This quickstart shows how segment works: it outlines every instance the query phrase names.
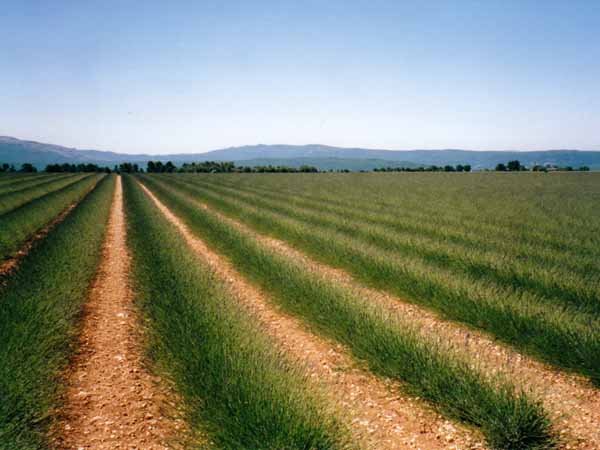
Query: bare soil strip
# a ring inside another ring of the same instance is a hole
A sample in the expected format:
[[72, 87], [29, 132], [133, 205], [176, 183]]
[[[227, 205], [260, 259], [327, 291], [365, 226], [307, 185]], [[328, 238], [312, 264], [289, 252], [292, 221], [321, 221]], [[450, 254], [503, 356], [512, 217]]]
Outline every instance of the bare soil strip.
[[68, 385], [64, 400], [65, 405], [54, 433], [53, 446], [62, 449], [160, 449], [174, 448], [171, 442], [177, 432], [185, 431], [185, 425], [175, 412], [174, 396], [160, 379], [150, 374], [144, 369], [141, 327], [133, 302], [133, 295], [128, 283], [129, 258], [126, 241], [121, 177], [117, 181], [102, 259], [97, 276], [84, 309], [84, 316], [80, 339], [80, 350], [75, 357], [67, 377]]
[[181, 220], [176, 216], [142, 184], [143, 189], [169, 221], [176, 226], [189, 244], [223, 280], [233, 296], [259, 321], [266, 331], [281, 347], [284, 352], [305, 367], [310, 376], [323, 390], [324, 394], [346, 414], [356, 440], [366, 448], [379, 449], [469, 449], [484, 448], [483, 438], [478, 431], [469, 429], [462, 425], [446, 420], [421, 400], [402, 393], [398, 383], [378, 378], [356, 364], [342, 346], [313, 334], [297, 319], [281, 311], [268, 299], [268, 295], [244, 279], [227, 260], [213, 251], [201, 240], [195, 237]]
[[505, 375], [516, 385], [531, 393], [542, 401], [552, 417], [554, 425], [565, 448], [587, 450], [600, 449], [600, 390], [595, 388], [588, 380], [581, 376], [567, 373], [523, 355], [503, 344], [495, 341], [483, 333], [443, 319], [428, 311], [402, 299], [378, 290], [367, 288], [345, 271], [321, 263], [295, 249], [285, 242], [259, 233], [242, 223], [225, 216], [202, 202], [195, 202], [201, 207], [210, 211], [226, 222], [250, 234], [264, 246], [302, 263], [303, 267], [329, 280], [334, 280], [341, 285], [353, 291], [359, 296], [378, 303], [394, 314], [413, 323], [426, 334], [436, 336], [441, 341], [448, 343], [458, 352], [463, 354], [489, 374], [501, 373]]
[[68, 206], [51, 221], [32, 235], [12, 257], [3, 260], [0, 264], [0, 286], [4, 284], [7, 278], [13, 271], [17, 269], [19, 264], [29, 253], [35, 244], [46, 237], [56, 226], [60, 224], [79, 203], [98, 185], [94, 183], [82, 198], [77, 202], [73, 202]]

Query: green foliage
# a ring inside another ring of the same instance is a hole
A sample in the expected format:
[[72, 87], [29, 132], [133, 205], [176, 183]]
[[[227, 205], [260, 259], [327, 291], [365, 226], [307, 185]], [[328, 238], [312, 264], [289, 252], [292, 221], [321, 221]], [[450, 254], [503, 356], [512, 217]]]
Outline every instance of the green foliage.
[[185, 163], [179, 168], [174, 165], [170, 161], [165, 164], [159, 161], [148, 161], [146, 173], [170, 173], [174, 172], [187, 173], [231, 173], [235, 172], [242, 173], [315, 173], [320, 171], [316, 167], [308, 165], [301, 165], [299, 168], [279, 165], [275, 166], [271, 165], [247, 166], [236, 166], [233, 162], [209, 161]]
[[5, 173], [15, 172], [16, 170], [13, 164], [3, 163], [1, 164], [0, 165], [0, 173], [7, 172]]
[[85, 177], [76, 182], [34, 199], [0, 216], [0, 253], [0, 259], [6, 258], [18, 250], [31, 235], [51, 221], [71, 204], [82, 198], [89, 190], [103, 175]]
[[150, 328], [152, 354], [157, 361], [169, 370], [191, 408], [192, 417], [203, 424], [214, 441], [222, 448], [324, 449], [345, 447], [346, 434], [310, 390], [309, 382], [279, 355], [273, 343], [255, 323], [254, 319], [226, 293], [226, 289], [152, 204], [131, 177], [124, 177], [129, 241], [132, 249], [136, 291]]
[[37, 172], [37, 170], [32, 164], [28, 163], [23, 163], [21, 166], [20, 172], [29, 173], [33, 173]]
[[[147, 166], [146, 172], [151, 173], [173, 173], [176, 169], [175, 165], [169, 160], [165, 165], [160, 161], [148, 161]], [[186, 166], [186, 164], [183, 165]]]
[[48, 164], [45, 169], [45, 172], [52, 173], [66, 173], [85, 172], [89, 173], [94, 172], [98, 172], [111, 173], [111, 170], [107, 167], [98, 166], [98, 165], [90, 163], [84, 164], [82, 163], [77, 165], [73, 164], [64, 163], [62, 164]]
[[140, 171], [138, 164], [134, 163], [125, 162], [120, 164], [118, 170], [115, 170], [115, 172], [122, 173], [136, 173]]
[[522, 167], [519, 161], [517, 160], [510, 160], [507, 165], [507, 169], [510, 171], [518, 171], [522, 170]]
[[[193, 173], [225, 173], [232, 172], [236, 165], [232, 162], [205, 161], [203, 162], [184, 163], [179, 170], [180, 172]], [[160, 170], [160, 162], [156, 163], [155, 170], [150, 170], [151, 166], [149, 161], [148, 166], [148, 172], [164, 172], [167, 170]], [[175, 168], [173, 167], [172, 173]]]
[[372, 172], [464, 172], [471, 172], [471, 165], [467, 164], [468, 165], [457, 164], [456, 166], [448, 165], [442, 166], [444, 167], [434, 165], [428, 166], [404, 167], [406, 166], [392, 167], [388, 167], [374, 168]]
[[[297, 181], [299, 189], [323, 193], [337, 188], [347, 193], [355, 189], [358, 196], [342, 200], [332, 195], [323, 201], [299, 199], [301, 192], [273, 194], [279, 190], [273, 185], [258, 194], [250, 194], [241, 189], [219, 188], [219, 181], [236, 182], [240, 180], [191, 178], [183, 186], [179, 178], [171, 178], [169, 183], [194, 195], [198, 195], [213, 206], [267, 233], [286, 240], [324, 262], [344, 268], [366, 283], [442, 312], [448, 317], [488, 331], [518, 348], [559, 366], [575, 370], [588, 376], [596, 383], [600, 381], [600, 322], [597, 317], [600, 290], [598, 257], [584, 255], [600, 248], [591, 241], [586, 247], [576, 242], [563, 242], [560, 225], [550, 238], [551, 227], [531, 236], [523, 235], [525, 246], [521, 251], [513, 233], [495, 213], [497, 208], [490, 207], [491, 223], [483, 222], [486, 201], [493, 192], [498, 197], [504, 177], [480, 174], [486, 181], [480, 204], [474, 205], [474, 218], [457, 220], [452, 226], [444, 225], [452, 214], [442, 212], [462, 213], [460, 209], [444, 202], [474, 201], [472, 183], [484, 184], [480, 181], [457, 181], [456, 176], [434, 185], [426, 178], [403, 180], [355, 175], [354, 179], [340, 184], [339, 177], [326, 186], [321, 176], [311, 188], [307, 179]], [[374, 206], [378, 200], [368, 194], [378, 195], [377, 183], [388, 186], [385, 192], [393, 192], [405, 202], [413, 197], [416, 209], [427, 209], [426, 197], [436, 204], [430, 216], [418, 214], [409, 221], [411, 208], [402, 208], [395, 219], [388, 219], [390, 205]], [[590, 228], [590, 217], [598, 217], [598, 211], [585, 208], [577, 214], [562, 212], [571, 219], [586, 211], [583, 236], [589, 240], [595, 235]], [[581, 189], [589, 189], [592, 197], [595, 180], [588, 180], [589, 186], [583, 188], [575, 182], [573, 195], [581, 197]], [[513, 211], [521, 219], [532, 213], [532, 204], [523, 202], [527, 209]], [[462, 200], [454, 190], [462, 184], [469, 195]], [[509, 187], [523, 196], [523, 187], [507, 181]], [[544, 187], [550, 197], [551, 187], [557, 190], [556, 179]], [[492, 242], [494, 233], [506, 233], [507, 238]], [[408, 186], [391, 188], [390, 183], [402, 183]], [[547, 251], [551, 244], [556, 245], [556, 252]], [[290, 181], [264, 180], [268, 184]], [[514, 194], [510, 194], [505, 201], [514, 202]], [[471, 233], [459, 234], [467, 226]], [[380, 211], [369, 214], [369, 208]], [[448, 240], [456, 232], [456, 239]]]
[[73, 349], [80, 306], [87, 296], [88, 288], [94, 276], [101, 254], [101, 248], [110, 207], [114, 183], [112, 178], [107, 178], [51, 233], [23, 260], [19, 268], [0, 291], [0, 448], [8, 450], [47, 448], [46, 435], [50, 419], [60, 402], [60, 373], [64, 368]]
[[237, 269], [260, 284], [262, 288], [272, 293], [275, 300], [289, 311], [302, 317], [322, 333], [346, 344], [357, 357], [367, 362], [375, 373], [407, 382], [413, 392], [436, 404], [445, 413], [481, 427], [492, 447], [516, 449], [552, 447], [553, 443], [548, 420], [540, 405], [522, 393], [516, 393], [507, 382], [500, 380], [488, 380], [460, 358], [424, 336], [416, 333], [409, 324], [388, 317], [386, 311], [321, 278], [306, 271], [302, 265], [277, 255], [263, 248], [250, 236], [233, 228], [192, 202], [190, 198], [172, 187], [172, 183], [147, 176], [142, 180], [199, 234], [219, 251], [229, 257]]
[[23, 189], [31, 187], [50, 180], [57, 180], [65, 175], [46, 174], [42, 173], [43, 174], [20, 174], [8, 175], [4, 177], [0, 177], [0, 194], [5, 194], [11, 192], [19, 191]]
[[0, 216], [33, 200], [54, 191], [70, 185], [80, 180], [84, 176], [76, 176], [72, 177], [44, 177], [41, 183], [29, 184], [23, 186], [19, 189], [14, 189], [8, 192], [2, 192], [0, 189]]

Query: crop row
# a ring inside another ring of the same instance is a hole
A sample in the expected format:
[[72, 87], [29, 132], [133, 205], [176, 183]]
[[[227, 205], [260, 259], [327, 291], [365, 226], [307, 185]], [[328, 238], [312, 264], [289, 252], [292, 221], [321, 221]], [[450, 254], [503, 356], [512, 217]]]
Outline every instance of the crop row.
[[182, 182], [169, 177], [169, 184], [252, 226], [261, 231], [287, 241], [321, 261], [347, 270], [360, 280], [370, 285], [439, 311], [449, 318], [486, 330], [518, 348], [559, 366], [578, 371], [590, 377], [597, 385], [600, 381], [600, 325], [593, 315], [549, 303], [533, 293], [504, 288], [441, 268], [434, 269], [419, 260], [399, 253], [381, 249], [339, 232], [251, 205], [246, 199], [240, 200], [240, 196]]
[[[579, 221], [585, 224], [578, 231], [569, 225], [563, 226], [554, 223], [554, 218], [565, 213], [554, 215], [552, 219], [543, 220], [527, 216], [505, 219], [506, 212], [498, 205], [495, 214], [481, 210], [477, 215], [469, 214], [466, 218], [463, 210], [473, 207], [463, 200], [458, 205], [444, 204], [451, 199], [429, 186], [417, 189], [413, 186], [402, 190], [403, 197], [396, 193], [396, 203], [370, 198], [366, 195], [355, 197], [343, 193], [329, 192], [330, 184], [320, 182], [329, 178], [324, 177], [311, 182], [321, 189], [318, 194], [308, 194], [311, 183], [308, 179], [302, 191], [287, 191], [287, 185], [274, 184], [275, 177], [263, 180], [271, 183], [267, 186], [261, 186], [261, 179], [249, 185], [244, 178], [231, 178], [215, 176], [210, 179], [211, 185], [234, 188], [238, 191], [252, 193], [265, 197], [287, 201], [290, 206], [301, 208], [315, 208], [348, 218], [383, 227], [394, 233], [406, 233], [466, 247], [500, 254], [512, 262], [525, 260], [554, 269], [561, 269], [567, 264], [568, 270], [586, 274], [591, 266], [600, 271], [598, 260], [598, 242], [595, 231], [593, 215]], [[460, 192], [456, 195], [473, 202], [477, 207], [494, 197], [483, 197], [484, 193]], [[517, 198], [515, 193], [510, 193], [515, 205], [527, 204], [529, 216], [536, 210], [530, 195]], [[344, 188], [356, 185], [363, 186], [367, 194], [377, 180], [372, 179], [340, 182]], [[568, 204], [594, 204], [576, 192], [571, 192]], [[497, 197], [505, 195], [495, 179], [485, 180], [497, 189], [493, 194]], [[390, 183], [382, 192], [387, 196], [394, 193], [395, 186]], [[460, 180], [441, 184], [452, 192]], [[572, 213], [578, 216], [588, 214], [588, 208]], [[522, 192], [529, 192], [529, 185], [522, 185]], [[188, 177], [198, 182], [202, 181], [201, 177]], [[553, 231], [543, 229], [553, 223]], [[538, 239], [531, 238], [533, 233]], [[566, 228], [570, 233], [563, 233]]]
[[29, 202], [48, 193], [74, 183], [79, 180], [89, 175], [82, 175], [73, 175], [65, 177], [61, 177], [46, 179], [42, 182], [31, 185], [18, 190], [2, 194], [0, 194], [0, 216]]
[[498, 286], [521, 291], [528, 291], [551, 302], [574, 305], [578, 310], [600, 313], [600, 280], [590, 269], [584, 276], [555, 266], [545, 266], [538, 263], [517, 258], [510, 259], [502, 252], [481, 251], [477, 247], [460, 245], [434, 238], [420, 236], [417, 223], [410, 232], [395, 230], [360, 219], [348, 217], [347, 210], [343, 211], [330, 212], [320, 205], [306, 205], [299, 207], [292, 201], [266, 193], [255, 194], [193, 180], [194, 184], [200, 185], [221, 195], [234, 196], [264, 210], [283, 215], [320, 228], [336, 231], [348, 237], [368, 244], [385, 251], [390, 251], [417, 259], [436, 268], [448, 269], [457, 274], [463, 274], [492, 283]]
[[49, 181], [56, 180], [67, 177], [72, 176], [72, 174], [45, 174], [41, 175], [33, 176], [21, 179], [17, 179], [10, 183], [3, 183], [3, 178], [0, 177], [0, 196], [11, 192], [15, 192], [23, 190]]
[[14, 186], [18, 186], [22, 184], [27, 184], [42, 179], [55, 177], [57, 174], [52, 174], [16, 173], [12, 174], [0, 173], [0, 190], [10, 189]]
[[[542, 448], [552, 442], [548, 420], [540, 405], [502, 379], [489, 379], [456, 354], [431, 338], [421, 334], [399, 318], [391, 318], [384, 310], [336, 284], [306, 270], [301, 263], [274, 253], [264, 248], [250, 235], [229, 225], [194, 202], [192, 192], [167, 180], [151, 176], [141, 176], [142, 181], [176, 214], [182, 218], [189, 228], [220, 253], [228, 258], [238, 271], [258, 284], [284, 309], [310, 323], [315, 330], [344, 344], [358, 360], [365, 361], [373, 372], [404, 383], [410, 391], [430, 401], [448, 415], [480, 427], [493, 448]], [[310, 230], [303, 230], [304, 239], [309, 239]]]
[[115, 177], [107, 177], [43, 240], [34, 247], [0, 291], [0, 446], [4, 449], [31, 449], [45, 447], [46, 433], [53, 414], [60, 402], [60, 373], [64, 368], [72, 351], [77, 329], [77, 320], [101, 255], [101, 248], [110, 207]]
[[443, 240], [447, 239], [524, 256], [536, 255], [554, 257], [557, 262], [566, 254], [578, 257], [593, 257], [597, 268], [599, 219], [597, 210], [593, 207], [597, 193], [597, 180], [594, 176], [574, 178], [573, 182], [560, 183], [573, 178], [560, 176], [540, 180], [536, 175], [515, 178], [483, 173], [461, 178], [441, 176], [435, 179], [422, 175], [372, 177], [368, 175], [355, 174], [348, 178], [324, 175], [317, 177], [301, 175], [292, 180], [281, 177], [257, 177], [254, 181], [247, 177], [234, 177], [212, 176], [211, 183], [253, 191], [262, 195], [280, 195], [292, 203], [303, 202], [337, 212], [341, 211], [386, 224], [417, 226], [420, 234], [426, 233]]
[[133, 258], [133, 271], [138, 299], [150, 328], [152, 354], [158, 364], [168, 368], [180, 391], [191, 407], [191, 419], [221, 448], [306, 448], [323, 449], [344, 447], [347, 442], [345, 431], [320, 400], [311, 391], [307, 379], [280, 356], [270, 339], [238, 304], [207, 265], [195, 255], [131, 177], [124, 177], [124, 188], [128, 225], [128, 238]]
[[80, 200], [104, 175], [93, 175], [79, 179], [75, 182], [62, 187], [32, 200], [0, 216], [0, 228], [2, 232], [0, 236], [0, 260], [10, 256], [19, 249], [30, 236], [50, 222], [71, 205]]

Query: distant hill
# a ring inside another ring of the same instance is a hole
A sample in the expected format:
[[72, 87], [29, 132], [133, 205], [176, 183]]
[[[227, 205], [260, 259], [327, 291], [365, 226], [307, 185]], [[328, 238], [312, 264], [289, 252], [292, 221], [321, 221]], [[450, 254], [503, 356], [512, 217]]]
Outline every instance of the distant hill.
[[471, 164], [474, 169], [494, 168], [496, 164], [515, 159], [528, 166], [536, 164], [551, 164], [577, 167], [585, 165], [600, 171], [600, 151], [560, 150], [532, 151], [471, 151], [450, 149], [446, 150], [379, 150], [356, 148], [343, 148], [320, 145], [256, 145], [228, 148], [202, 153], [189, 154], [137, 155], [94, 150], [83, 150], [7, 137], [0, 137], [0, 163], [8, 163], [18, 165], [28, 161], [40, 169], [51, 163], [93, 163], [105, 166], [112, 166], [125, 162], [137, 163], [144, 168], [148, 160], [172, 161], [176, 166], [186, 162], [215, 161], [233, 161], [239, 165], [278, 165], [299, 166], [304, 164], [317, 166], [321, 169], [333, 169], [368, 170], [377, 167], [415, 167], [423, 165]]
[[406, 161], [393, 161], [381, 159], [369, 158], [368, 159], [352, 158], [322, 157], [300, 157], [296, 158], [259, 158], [244, 160], [234, 160], [235, 164], [239, 166], [278, 166], [299, 167], [303, 165], [318, 167], [321, 170], [338, 170], [345, 169], [353, 171], [366, 170], [372, 170], [376, 168], [389, 167], [397, 167], [416, 168], [422, 165]]

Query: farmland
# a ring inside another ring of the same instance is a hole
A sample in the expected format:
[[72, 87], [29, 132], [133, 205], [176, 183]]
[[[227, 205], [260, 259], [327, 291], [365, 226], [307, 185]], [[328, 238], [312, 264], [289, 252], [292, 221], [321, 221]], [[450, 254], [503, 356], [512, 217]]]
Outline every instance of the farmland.
[[0, 176], [0, 255], [4, 261], [0, 293], [0, 449], [40, 448], [117, 447], [316, 449], [385, 448], [600, 449], [600, 178], [594, 173], [536, 173], [127, 174], [49, 174]]

